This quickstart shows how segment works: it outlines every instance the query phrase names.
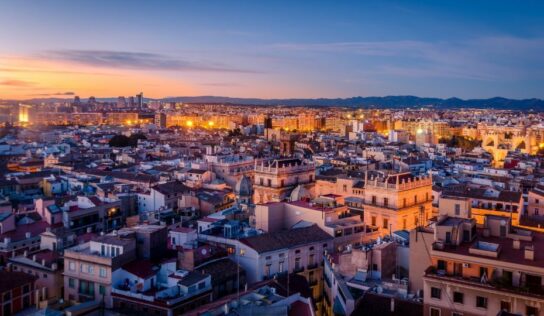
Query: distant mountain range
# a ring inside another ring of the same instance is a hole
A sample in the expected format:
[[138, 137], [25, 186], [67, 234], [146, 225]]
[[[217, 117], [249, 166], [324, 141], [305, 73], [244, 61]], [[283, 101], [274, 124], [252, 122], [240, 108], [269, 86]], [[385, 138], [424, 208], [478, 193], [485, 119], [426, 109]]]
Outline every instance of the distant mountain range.
[[484, 108], [544, 111], [544, 100], [535, 98], [521, 100], [498, 97], [486, 99], [469, 99], [465, 100], [457, 98], [450, 98], [446, 99], [436, 98], [430, 98], [411, 96], [360, 97], [342, 98], [292, 99], [269, 99], [247, 98], [238, 98], [207, 96], [200, 96], [196, 97], [172, 97], [160, 99], [164, 101], [169, 101], [191, 103], [225, 103], [255, 105], [275, 105], [298, 106], [334, 106], [357, 107], [362, 106], [367, 107], [386, 108], [431, 107], [443, 109], [454, 108]]
[[[170, 97], [159, 99], [153, 99], [145, 98], [146, 102], [150, 100], [158, 100], [170, 102], [199, 103], [218, 103], [248, 105], [274, 105], [297, 106], [318, 106], [327, 107], [331, 106], [350, 107], [359, 107], [388, 108], [429, 107], [441, 109], [471, 108], [513, 110], [530, 111], [528, 110], [540, 111], [544, 111], [544, 100], [535, 98], [531, 99], [510, 99], [499, 97], [484, 99], [468, 99], [450, 98], [446, 99], [411, 96], [358, 97], [344, 98], [319, 98], [313, 99], [309, 98], [279, 99], [237, 98], [214, 96], [181, 96], [177, 97]], [[67, 99], [53, 98], [40, 98], [36, 99], [26, 100], [26, 102], [42, 102], [61, 101]], [[115, 102], [118, 98], [97, 98], [98, 101], [104, 101]]]

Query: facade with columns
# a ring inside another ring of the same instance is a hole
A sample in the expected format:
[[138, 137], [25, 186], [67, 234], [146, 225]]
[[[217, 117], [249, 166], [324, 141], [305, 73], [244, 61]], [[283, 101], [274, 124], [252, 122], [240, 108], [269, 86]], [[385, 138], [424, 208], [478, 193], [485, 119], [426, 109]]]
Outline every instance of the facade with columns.
[[382, 234], [389, 234], [398, 230], [410, 230], [415, 228], [420, 225], [425, 225], [432, 216], [432, 178], [429, 176], [414, 176], [409, 172], [370, 171], [365, 173], [364, 198], [364, 222], [372, 227], [377, 227]]
[[265, 161], [255, 162], [255, 170], [253, 190], [253, 200], [256, 204], [282, 201], [288, 199], [292, 191], [299, 185], [303, 185], [309, 192], [313, 192], [313, 188], [315, 181], [315, 164], [295, 158], [283, 158]]

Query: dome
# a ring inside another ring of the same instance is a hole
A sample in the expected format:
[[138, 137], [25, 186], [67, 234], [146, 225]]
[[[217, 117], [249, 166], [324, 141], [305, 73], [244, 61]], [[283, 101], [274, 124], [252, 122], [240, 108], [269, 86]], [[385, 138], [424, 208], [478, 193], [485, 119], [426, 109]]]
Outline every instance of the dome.
[[300, 185], [299, 185], [291, 192], [290, 196], [290, 200], [293, 201], [297, 201], [306, 198], [311, 198], [311, 194], [309, 192], [304, 186]]
[[240, 196], [251, 196], [252, 189], [252, 185], [250, 177], [244, 176], [236, 183], [235, 188], [235, 193]]

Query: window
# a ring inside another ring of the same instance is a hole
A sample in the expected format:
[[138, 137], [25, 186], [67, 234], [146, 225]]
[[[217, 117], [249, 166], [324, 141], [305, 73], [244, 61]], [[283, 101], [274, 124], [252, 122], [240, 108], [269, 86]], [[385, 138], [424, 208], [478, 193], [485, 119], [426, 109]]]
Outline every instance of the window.
[[452, 312], [452, 316], [463, 316], [463, 314], [458, 312]]
[[314, 254], [310, 254], [308, 262], [309, 267], [310, 266], [314, 265], [315, 261], [315, 259], [313, 258], [315, 258]]
[[94, 270], [94, 266], [92, 265], [88, 265], [87, 271], [89, 274], [93, 274]]
[[388, 220], [389, 219], [385, 218], [383, 220], [383, 229], [389, 229], [389, 225]]
[[376, 196], [372, 196], [372, 204], [375, 205], [376, 203], [376, 198], [377, 200]]
[[100, 277], [104, 278], [107, 277], [107, 272], [105, 268], [101, 268], [100, 267], [99, 272]]
[[440, 288], [432, 287], [431, 288], [431, 298], [440, 299], [441, 299], [441, 290]]
[[71, 271], [75, 271], [75, 263], [72, 261], [70, 261], [69, 264], [69, 270]]
[[453, 300], [455, 303], [462, 304], [464, 303], [464, 294], [461, 292], [454, 292], [453, 296]]
[[301, 259], [302, 258], [298, 257], [296, 258], [295, 259], [295, 270], [299, 270], [301, 267]]
[[458, 216], [460, 215], [460, 204], [455, 204], [455, 215]]
[[526, 305], [526, 315], [529, 316], [535, 316], [539, 315], [539, 313], [538, 308]]
[[430, 316], [440, 316], [440, 311], [442, 310], [435, 308], [431, 307], [430, 310]]
[[384, 198], [383, 203], [384, 203], [384, 207], [388, 207], [388, 198]]
[[416, 194], [414, 197], [414, 204], [417, 204], [418, 203], [418, 199]]
[[283, 272], [284, 268], [284, 262], [282, 261], [279, 262], [278, 272], [281, 273]]
[[270, 275], [270, 269], [271, 265], [269, 264], [267, 264], [264, 269], [264, 275], [265, 277], [269, 277]]
[[506, 301], [501, 301], [500, 307], [502, 312], [503, 311], [510, 312], [511, 308], [510, 302]]
[[476, 298], [476, 307], [481, 308], [487, 309], [487, 299], [486, 297], [478, 296]]
[[205, 288], [205, 282], [200, 282], [198, 285], [198, 289], [200, 290]]
[[372, 216], [371, 219], [371, 224], [372, 226], [376, 226], [376, 216]]
[[101, 295], [105, 295], [105, 287], [101, 285], [99, 285], [99, 294]]
[[74, 288], [75, 286], [75, 280], [71, 278], [69, 278], [68, 283], [70, 288]]

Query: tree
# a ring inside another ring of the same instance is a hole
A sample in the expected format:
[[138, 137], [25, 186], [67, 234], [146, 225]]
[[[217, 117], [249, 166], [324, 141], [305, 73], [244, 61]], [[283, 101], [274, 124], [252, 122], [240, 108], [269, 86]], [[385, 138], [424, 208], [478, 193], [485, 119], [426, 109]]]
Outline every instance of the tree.
[[445, 144], [449, 147], [456, 147], [461, 148], [466, 151], [472, 151], [473, 149], [481, 144], [481, 142], [477, 140], [472, 140], [464, 136], [453, 136], [450, 138], [440, 138], [439, 143]]
[[133, 134], [129, 137], [119, 134], [121, 135], [116, 135], [111, 138], [108, 144], [112, 147], [136, 147], [139, 139], [143, 140], [147, 139], [145, 135], [141, 133], [135, 133], [137, 134]]

